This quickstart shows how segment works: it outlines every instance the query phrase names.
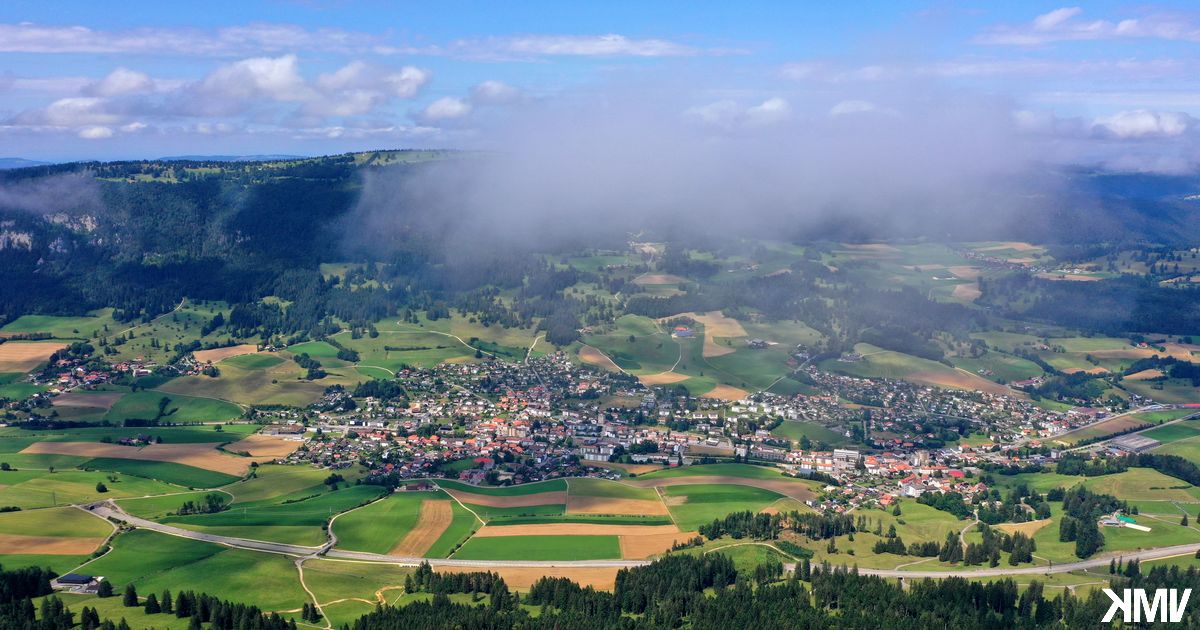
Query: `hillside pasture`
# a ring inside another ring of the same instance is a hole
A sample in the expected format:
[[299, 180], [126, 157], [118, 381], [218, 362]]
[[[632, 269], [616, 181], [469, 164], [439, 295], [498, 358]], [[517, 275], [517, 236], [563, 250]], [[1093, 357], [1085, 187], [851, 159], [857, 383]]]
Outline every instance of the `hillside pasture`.
[[[73, 504], [80, 504], [105, 499], [113, 499], [136, 496], [157, 495], [180, 491], [180, 487], [157, 480], [119, 473], [75, 470], [61, 470], [52, 473], [46, 470], [21, 470], [14, 472], [0, 472], [0, 505], [21, 507], [25, 510]], [[108, 491], [100, 492], [96, 490], [97, 483], [103, 483]]]
[[85, 555], [97, 549], [114, 530], [112, 525], [79, 509], [67, 507], [4, 513], [0, 514], [0, 555], [25, 554], [66, 556]]
[[140, 391], [122, 396], [111, 406], [104, 418], [115, 423], [131, 419], [142, 419], [149, 420], [158, 418], [161, 401], [166, 398], [168, 402], [163, 409], [163, 416], [158, 419], [162, 422], [206, 422], [234, 420], [242, 416], [242, 408], [227, 401], [173, 394], [167, 394], [157, 391]]
[[239, 478], [247, 473], [251, 462], [264, 462], [273, 459], [268, 457], [237, 457], [217, 450], [210, 444], [199, 443], [189, 444], [153, 444], [141, 447], [91, 442], [37, 442], [25, 448], [21, 453], [70, 455], [81, 457], [161, 462], [179, 464]]
[[884, 349], [865, 343], [858, 343], [854, 350], [864, 358], [853, 363], [829, 358], [819, 364], [823, 370], [868, 378], [888, 378], [955, 389], [976, 390], [999, 395], [1015, 395], [1014, 390], [963, 370], [948, 367], [938, 362]]
[[[330, 385], [352, 386], [368, 378], [349, 368], [326, 368], [328, 375], [324, 378], [310, 381], [305, 379], [306, 371], [293, 361], [288, 353], [268, 355], [279, 361], [269, 366], [263, 366], [260, 355], [245, 355], [223, 361], [219, 367], [220, 375], [216, 377], [197, 375], [177, 378], [159, 387], [157, 391], [206, 398], [214, 398], [244, 404], [304, 406], [316, 401]], [[250, 366], [238, 365], [239, 361], [252, 361]]]

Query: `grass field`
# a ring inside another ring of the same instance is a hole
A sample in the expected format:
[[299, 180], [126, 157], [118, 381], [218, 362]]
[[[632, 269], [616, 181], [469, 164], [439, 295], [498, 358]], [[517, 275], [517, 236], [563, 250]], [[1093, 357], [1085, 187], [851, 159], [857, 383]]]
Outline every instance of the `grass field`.
[[67, 573], [87, 560], [90, 556], [84, 555], [56, 555], [34, 554], [0, 554], [0, 565], [6, 570], [28, 567], [35, 567], [48, 568], [56, 573], [61, 575]]
[[18, 334], [41, 333], [49, 333], [54, 339], [73, 340], [87, 340], [92, 338], [93, 333], [102, 333], [105, 326], [117, 330], [125, 327], [111, 318], [113, 309], [102, 309], [90, 313], [86, 316], [70, 317], [35, 315], [22, 316], [0, 328], [0, 333]]
[[235, 420], [243, 414], [241, 408], [229, 402], [207, 398], [199, 398], [174, 394], [166, 394], [154, 391], [140, 391], [122, 396], [109, 410], [105, 417], [109, 420], [116, 422], [134, 418], [145, 419], [158, 419], [160, 401], [165, 397], [170, 401], [165, 408], [165, 415], [159, 419], [163, 422], [206, 422]]
[[[244, 355], [225, 360], [219, 365], [220, 375], [215, 378], [201, 375], [180, 377], [160, 386], [157, 391], [206, 398], [213, 398], [245, 404], [274, 404], [296, 406], [304, 406], [318, 399], [328, 386], [336, 384], [351, 386], [368, 378], [360, 374], [351, 367], [326, 367], [327, 376], [322, 379], [309, 381], [302, 378], [307, 372], [293, 361], [290, 354], [280, 353], [269, 357], [281, 360], [269, 366], [258, 366], [261, 355]], [[250, 368], [238, 364], [238, 360], [251, 362]]]
[[455, 501], [452, 505], [453, 516], [452, 521], [441, 535], [426, 552], [426, 557], [447, 557], [462, 544], [482, 525], [477, 517]]
[[1164, 444], [1175, 442], [1181, 440], [1186, 440], [1200, 436], [1200, 420], [1189, 420], [1155, 428], [1142, 433], [1143, 436], [1155, 439]]
[[1197, 501], [1200, 496], [1200, 489], [1176, 478], [1168, 476], [1149, 468], [1133, 468], [1121, 473], [1090, 478], [1083, 483], [1089, 490], [1110, 494], [1124, 500], [1167, 501], [1179, 501], [1188, 502]]
[[524, 536], [481, 538], [473, 538], [463, 545], [453, 557], [457, 559], [472, 560], [582, 560], [615, 559], [621, 556], [619, 541], [616, 536]]
[[778, 469], [767, 467], [744, 464], [709, 464], [678, 467], [647, 473], [639, 476], [638, 480], [643, 480], [696, 476], [727, 476], [757, 479], [786, 479]]
[[188, 589], [202, 591], [229, 600], [254, 604], [268, 610], [288, 610], [300, 607], [307, 599], [300, 585], [291, 559], [280, 555], [247, 551], [141, 530], [135, 530], [115, 538], [112, 551], [86, 567], [87, 572], [108, 577], [119, 588], [127, 583], [134, 583], [140, 593], [159, 592], [167, 588], [175, 591]]
[[671, 486], [664, 490], [667, 505], [678, 527], [683, 531], [694, 531], [697, 527], [734, 512], [749, 510], [753, 512], [759, 511], [783, 496], [774, 492], [760, 488], [714, 484], [700, 484], [687, 486]]
[[473, 485], [451, 480], [439, 479], [436, 483], [443, 488], [476, 494], [501, 497], [520, 496], [549, 492], [559, 492], [568, 490], [567, 481], [560, 479], [510, 486], [500, 486], [494, 487]]
[[1012, 394], [1011, 390], [971, 372], [948, 367], [938, 362], [884, 349], [869, 344], [861, 343], [855, 345], [855, 351], [864, 358], [856, 362], [845, 362], [834, 359], [828, 359], [819, 363], [822, 370], [869, 378], [888, 378], [957, 389], [976, 390], [999, 394]]
[[34, 535], [52, 537], [77, 537], [84, 538], [107, 537], [114, 528], [104, 520], [91, 515], [83, 510], [71, 507], [63, 507], [38, 510], [0, 513], [0, 534]]
[[[102, 499], [165, 494], [182, 490], [177, 486], [167, 484], [160, 481], [125, 474], [94, 471], [63, 470], [52, 473], [44, 470], [21, 470], [13, 472], [0, 472], [0, 505], [13, 505], [26, 509], [48, 507], [73, 503], [83, 503]], [[108, 491], [102, 494], [96, 490], [97, 483], [104, 483]]]
[[163, 518], [175, 512], [187, 501], [202, 503], [207, 495], [215, 493], [224, 498], [227, 503], [229, 496], [223, 492], [215, 491], [198, 491], [194, 492], [151, 497], [141, 497], [118, 500], [117, 504], [125, 511], [135, 516], [152, 520]]
[[19, 382], [19, 379], [25, 374], [22, 372], [6, 372], [0, 374], [0, 399], [22, 400], [34, 394], [42, 391], [46, 391], [48, 387], [25, 382]]
[[229, 510], [214, 514], [163, 517], [162, 522], [198, 531], [302, 545], [318, 546], [326, 538], [321, 528], [332, 516], [374, 499], [384, 492], [383, 487], [363, 485], [350, 487], [291, 503], [259, 504], [251, 506], [232, 505]]
[[[258, 504], [308, 496], [329, 491], [322, 481], [329, 476], [329, 471], [306, 466], [267, 464], [258, 466], [256, 476], [222, 488], [234, 496], [234, 504], [241, 506]], [[358, 467], [339, 471], [348, 481], [354, 481], [364, 474]]]
[[414, 492], [396, 492], [382, 500], [340, 516], [334, 521], [333, 530], [339, 539], [338, 548], [386, 554], [413, 529], [417, 522], [422, 501], [433, 499], [451, 500], [444, 492]]
[[1040, 376], [1045, 373], [1037, 364], [1027, 359], [995, 351], [991, 351], [978, 358], [956, 357], [949, 359], [956, 366], [990, 380], [1000, 379], [1005, 382], [1019, 381]]
[[653, 501], [658, 499], [656, 492], [651, 489], [641, 488], [603, 479], [581, 478], [567, 480], [568, 490], [568, 497], [580, 496], [595, 497], [601, 497]]
[[843, 435], [821, 425], [808, 422], [796, 421], [785, 421], [771, 431], [772, 435], [785, 438], [797, 442], [805, 435], [813, 442], [822, 442], [829, 445], [840, 445], [846, 443], [847, 438]]
[[118, 472], [162, 481], [187, 488], [211, 488], [229, 484], [238, 480], [236, 476], [176, 463], [113, 458], [97, 458], [89, 460], [81, 466], [90, 469]]

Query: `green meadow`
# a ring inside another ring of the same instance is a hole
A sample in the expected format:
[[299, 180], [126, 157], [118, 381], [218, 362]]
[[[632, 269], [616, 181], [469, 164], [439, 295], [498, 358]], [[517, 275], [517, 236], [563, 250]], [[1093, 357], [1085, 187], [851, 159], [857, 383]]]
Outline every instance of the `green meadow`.
[[694, 485], [668, 486], [664, 490], [667, 505], [678, 527], [683, 531], [694, 531], [697, 527], [734, 512], [747, 511], [757, 512], [781, 497], [778, 493], [756, 487], [719, 484], [698, 484]]

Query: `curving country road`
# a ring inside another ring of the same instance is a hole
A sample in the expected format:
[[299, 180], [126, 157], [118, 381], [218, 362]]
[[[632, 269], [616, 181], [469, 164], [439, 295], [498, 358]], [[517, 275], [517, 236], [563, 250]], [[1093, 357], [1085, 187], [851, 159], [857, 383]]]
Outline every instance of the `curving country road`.
[[[165, 534], [237, 548], [300, 557], [320, 557], [416, 566], [424, 562], [434, 567], [509, 567], [532, 568], [568, 567], [583, 568], [609, 567], [622, 568], [650, 565], [648, 560], [523, 561], [499, 561], [409, 557], [332, 549], [333, 541], [317, 547], [295, 545], [216, 535], [184, 529], [132, 516], [110, 501], [82, 507], [99, 516]], [[891, 578], [944, 578], [953, 577], [976, 578], [1024, 575], [1044, 575], [1098, 568], [1107, 568], [1113, 558], [1119, 557], [1127, 561], [1136, 559], [1141, 562], [1185, 555], [1193, 555], [1200, 551], [1200, 543], [1189, 544], [1113, 553], [1089, 559], [1049, 566], [1003, 567], [953, 570], [907, 570], [858, 568], [860, 574]], [[785, 569], [794, 570], [795, 564], [786, 564]]]

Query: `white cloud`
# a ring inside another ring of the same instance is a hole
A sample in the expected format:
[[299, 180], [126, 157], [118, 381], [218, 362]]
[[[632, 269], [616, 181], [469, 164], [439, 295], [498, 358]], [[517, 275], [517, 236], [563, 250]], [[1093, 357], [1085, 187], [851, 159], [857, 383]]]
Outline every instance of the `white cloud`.
[[205, 78], [199, 86], [201, 92], [221, 98], [240, 99], [264, 98], [277, 101], [302, 101], [310, 99], [313, 93], [300, 74], [297, 57], [293, 55], [285, 55], [277, 58], [265, 57], [250, 58], [220, 67]]
[[74, 127], [88, 125], [105, 125], [117, 122], [120, 118], [106, 109], [107, 102], [103, 99], [94, 97], [73, 97], [56, 100], [40, 112], [35, 112], [31, 116], [37, 122], [54, 126], [65, 127]]
[[1188, 19], [1173, 15], [1161, 14], [1150, 14], [1137, 18], [1129, 18], [1118, 21], [1076, 19], [1084, 12], [1078, 7], [1064, 7], [1035, 17], [1031, 22], [1021, 25], [1002, 25], [991, 28], [975, 38], [976, 43], [986, 44], [1030, 46], [1062, 41], [1105, 40], [1123, 38], [1142, 38], [1200, 42], [1200, 26]]
[[458, 98], [450, 97], [443, 97], [432, 102], [421, 112], [420, 116], [422, 120], [429, 122], [434, 122], [458, 119], [466, 116], [471, 112], [472, 108], [470, 104]]
[[1179, 137], [1192, 128], [1196, 120], [1187, 114], [1179, 112], [1156, 112], [1147, 110], [1122, 111], [1112, 116], [1097, 118], [1093, 124], [1093, 130], [1121, 139], [1160, 138]]
[[87, 87], [84, 91], [90, 95], [106, 97], [152, 91], [156, 87], [150, 76], [144, 73], [127, 69], [123, 67], [118, 67], [102, 79]]
[[471, 88], [471, 102], [478, 105], [500, 105], [515, 102], [521, 98], [521, 91], [513, 86], [494, 80], [487, 80]]
[[829, 112], [830, 116], [835, 116], [859, 113], [873, 112], [879, 109], [875, 104], [868, 101], [860, 100], [845, 100], [834, 105]]
[[111, 138], [115, 134], [111, 128], [103, 126], [89, 126], [83, 128], [78, 131], [78, 137], [90, 140]]
[[789, 102], [777, 96], [766, 100], [761, 104], [748, 108], [746, 112], [747, 122], [751, 125], [757, 126], [770, 125], [785, 121], [791, 116], [791, 108]]
[[29, 23], [0, 24], [0, 52], [59, 54], [67, 53], [208, 56], [230, 56], [303, 50], [355, 53], [370, 52], [381, 44], [380, 38], [373, 35], [333, 29], [310, 30], [293, 24], [254, 24], [216, 29], [146, 28], [113, 31], [95, 30], [81, 26], [54, 26]]
[[787, 100], [779, 97], [772, 97], [756, 105], [745, 107], [732, 100], [723, 100], [689, 108], [683, 112], [685, 119], [708, 126], [730, 129], [737, 127], [746, 127], [765, 126], [783, 122], [790, 118], [792, 113], [791, 107]]

